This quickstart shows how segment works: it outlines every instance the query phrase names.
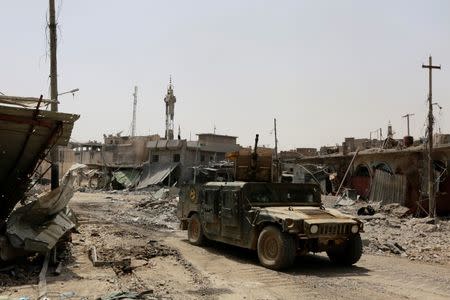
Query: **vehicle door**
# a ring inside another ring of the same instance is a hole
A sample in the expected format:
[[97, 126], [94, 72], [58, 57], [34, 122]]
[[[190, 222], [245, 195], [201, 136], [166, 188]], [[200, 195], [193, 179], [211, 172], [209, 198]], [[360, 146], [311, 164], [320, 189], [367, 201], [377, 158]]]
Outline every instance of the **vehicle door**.
[[220, 230], [219, 207], [220, 206], [219, 199], [219, 191], [216, 189], [205, 189], [204, 194], [202, 206], [202, 217], [204, 224], [204, 229], [207, 234], [216, 235], [220, 234]]
[[221, 224], [221, 228], [222, 236], [239, 240], [241, 237], [241, 227], [239, 206], [239, 202], [240, 190], [223, 190], [220, 192], [221, 206], [220, 212]]

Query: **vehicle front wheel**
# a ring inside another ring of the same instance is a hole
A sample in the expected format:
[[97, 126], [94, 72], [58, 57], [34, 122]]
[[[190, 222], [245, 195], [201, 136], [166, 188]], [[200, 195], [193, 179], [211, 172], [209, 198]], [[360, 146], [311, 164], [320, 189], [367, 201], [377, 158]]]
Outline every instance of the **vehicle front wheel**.
[[356, 263], [361, 258], [363, 250], [362, 247], [362, 242], [361, 238], [359, 234], [358, 234], [351, 237], [346, 241], [344, 245], [338, 248], [327, 251], [327, 254], [331, 261], [341, 265], [350, 266]]
[[189, 220], [188, 227], [188, 240], [191, 244], [199, 246], [203, 244], [206, 238], [205, 238], [201, 221], [198, 215], [199, 214], [193, 214]]
[[266, 226], [261, 232], [258, 239], [257, 248], [258, 257], [261, 264], [265, 267], [276, 270], [280, 270], [289, 266], [294, 262], [296, 254], [296, 248], [293, 236], [282, 232], [276, 226]]

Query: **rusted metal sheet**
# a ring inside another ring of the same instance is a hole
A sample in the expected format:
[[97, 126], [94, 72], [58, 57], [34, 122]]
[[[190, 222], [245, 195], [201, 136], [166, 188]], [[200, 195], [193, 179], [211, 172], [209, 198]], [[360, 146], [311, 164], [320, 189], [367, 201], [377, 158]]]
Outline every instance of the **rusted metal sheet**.
[[179, 165], [179, 163], [153, 163], [151, 164], [149, 163], [144, 165], [142, 173], [138, 183], [135, 189], [143, 189], [147, 187], [152, 185], [156, 185], [162, 183]]
[[73, 186], [74, 182], [77, 177], [77, 171], [86, 166], [77, 164], [73, 166], [63, 178], [59, 187], [41, 196], [35, 201], [12, 212], [8, 220], [6, 232], [11, 245], [15, 248], [33, 252], [40, 252], [44, 253], [52, 249], [60, 238], [69, 230], [75, 226], [75, 224], [66, 208], [68, 203], [74, 194]]
[[393, 203], [398, 203], [405, 206], [406, 191], [406, 187], [407, 183], [406, 176], [397, 174], [392, 175], [388, 173], [383, 171], [377, 170], [375, 173], [372, 184], [370, 195], [370, 201], [380, 201], [384, 204]]
[[351, 179], [351, 187], [356, 190], [358, 195], [360, 195], [363, 199], [367, 199], [368, 198], [370, 194], [371, 178], [367, 176], [353, 176]]

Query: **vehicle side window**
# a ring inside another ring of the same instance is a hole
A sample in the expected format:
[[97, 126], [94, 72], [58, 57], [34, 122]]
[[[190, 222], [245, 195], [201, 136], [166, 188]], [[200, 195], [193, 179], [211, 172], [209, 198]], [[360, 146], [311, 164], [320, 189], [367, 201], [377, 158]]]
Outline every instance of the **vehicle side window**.
[[205, 205], [213, 208], [215, 213], [218, 212], [218, 206], [219, 208], [218, 201], [219, 201], [218, 196], [219, 192], [215, 190], [210, 190], [205, 192]]
[[268, 203], [272, 201], [272, 192], [266, 187], [262, 185], [258, 186], [253, 186], [249, 194], [249, 198], [251, 202], [264, 203]]

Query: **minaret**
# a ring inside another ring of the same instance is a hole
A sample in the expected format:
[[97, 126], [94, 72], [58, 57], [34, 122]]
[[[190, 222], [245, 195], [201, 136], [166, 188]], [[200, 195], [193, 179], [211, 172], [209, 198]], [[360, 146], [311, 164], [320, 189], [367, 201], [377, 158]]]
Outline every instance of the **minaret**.
[[164, 101], [166, 105], [166, 122], [165, 139], [169, 140], [173, 140], [174, 138], [174, 108], [176, 100], [176, 97], [174, 96], [172, 83], [171, 76], [170, 78], [169, 85], [167, 91], [167, 93], [164, 99]]
[[389, 120], [388, 127], [388, 138], [393, 138], [393, 132], [391, 123]]

